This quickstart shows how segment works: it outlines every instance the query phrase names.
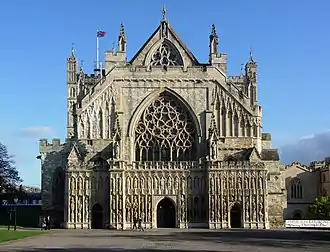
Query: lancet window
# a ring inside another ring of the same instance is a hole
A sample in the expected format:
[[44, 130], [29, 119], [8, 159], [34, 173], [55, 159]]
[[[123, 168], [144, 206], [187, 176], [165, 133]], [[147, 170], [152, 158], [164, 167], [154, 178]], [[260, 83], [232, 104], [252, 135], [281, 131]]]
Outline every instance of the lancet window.
[[161, 44], [161, 45], [153, 54], [151, 58], [151, 62], [150, 65], [153, 66], [159, 66], [163, 67], [174, 66], [178, 66], [183, 65], [183, 62], [181, 57], [179, 53], [175, 47], [166, 42], [165, 42]]
[[162, 92], [158, 98], [151, 103], [143, 113], [137, 126], [135, 132], [135, 139], [136, 161], [186, 161], [196, 159], [196, 131], [195, 126], [190, 114], [184, 105], [169, 93], [167, 92]]
[[302, 199], [303, 197], [303, 193], [302, 189], [303, 190], [301, 182], [299, 179], [293, 179], [291, 182], [291, 187], [290, 185], [291, 193], [291, 199]]

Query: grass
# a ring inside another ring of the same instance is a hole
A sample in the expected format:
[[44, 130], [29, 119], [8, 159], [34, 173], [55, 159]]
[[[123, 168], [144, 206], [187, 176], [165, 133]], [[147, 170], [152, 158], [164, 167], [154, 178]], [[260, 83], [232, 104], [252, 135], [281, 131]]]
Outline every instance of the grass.
[[0, 230], [0, 243], [15, 240], [22, 239], [24, 238], [36, 236], [44, 233], [45, 232], [39, 231], [17, 231], [9, 230], [11, 231], [5, 230]]
[[[7, 229], [9, 227], [6, 225], [0, 225], [0, 228], [3, 229], [3, 228]], [[24, 228], [21, 226], [16, 226], [17, 230], [19, 228]], [[10, 229], [13, 229], [15, 227], [12, 225], [11, 224]]]

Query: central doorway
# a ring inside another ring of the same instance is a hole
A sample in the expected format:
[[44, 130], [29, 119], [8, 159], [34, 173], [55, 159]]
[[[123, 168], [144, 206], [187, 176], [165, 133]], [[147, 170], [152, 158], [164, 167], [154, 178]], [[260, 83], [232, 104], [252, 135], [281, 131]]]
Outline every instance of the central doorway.
[[94, 229], [102, 229], [104, 228], [103, 223], [103, 209], [101, 205], [97, 203], [92, 207], [92, 215], [91, 228]]
[[230, 222], [231, 228], [242, 228], [242, 213], [240, 205], [237, 203], [235, 203], [232, 207], [230, 213]]
[[176, 217], [175, 219], [176, 214], [175, 210], [175, 206], [171, 200], [167, 198], [164, 198], [158, 203], [157, 208], [157, 228], [175, 228], [176, 226]]

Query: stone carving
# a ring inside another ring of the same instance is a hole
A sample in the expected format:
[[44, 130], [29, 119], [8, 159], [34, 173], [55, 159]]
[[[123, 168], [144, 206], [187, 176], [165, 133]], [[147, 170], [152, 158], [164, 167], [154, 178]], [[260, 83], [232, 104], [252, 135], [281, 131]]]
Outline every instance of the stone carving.
[[76, 182], [74, 177], [71, 177], [70, 188], [71, 186], [71, 193], [75, 193], [76, 189]]
[[75, 200], [73, 196], [71, 196], [70, 205], [70, 220], [71, 222], [75, 222]]
[[[136, 128], [135, 134], [136, 136], [136, 153], [140, 153], [136, 160], [155, 161], [163, 161], [186, 160], [188, 156], [194, 155], [195, 130], [195, 126], [187, 109], [168, 93], [164, 91], [156, 100], [152, 102], [144, 112]], [[153, 155], [148, 154], [150, 149], [153, 149]]]
[[186, 198], [184, 194], [182, 194], [181, 197], [181, 212], [180, 210], [181, 215], [180, 218], [182, 222], [185, 222], [186, 220]]
[[245, 221], [249, 221], [250, 217], [249, 212], [250, 212], [249, 203], [250, 205], [249, 198], [246, 198], [245, 203]]
[[132, 211], [131, 206], [132, 208], [131, 203], [129, 195], [126, 199], [126, 207], [125, 205], [126, 211], [126, 220], [127, 222], [131, 222], [131, 209]]
[[151, 222], [152, 216], [152, 201], [151, 196], [148, 196], [147, 207], [147, 221], [150, 222]]
[[89, 188], [90, 190], [89, 185], [89, 177], [85, 177], [85, 192], [88, 196], [89, 192]]
[[120, 157], [120, 144], [118, 140], [115, 140], [113, 144], [113, 155], [114, 159], [119, 159]]
[[83, 214], [83, 206], [82, 197], [80, 197], [82, 196], [78, 197], [77, 208], [77, 222], [83, 222], [82, 218]]
[[[152, 57], [150, 64], [152, 66], [156, 66], [167, 67], [172, 66], [183, 65], [181, 57], [178, 53], [176, 49], [168, 43], [164, 42], [155, 52], [152, 56], [151, 59]], [[164, 27], [163, 32], [166, 32], [167, 28], [166, 30]], [[166, 37], [165, 33], [163, 36]]]
[[85, 221], [88, 222], [89, 222], [89, 197], [87, 196], [85, 196], [85, 212], [84, 217], [85, 215]]
[[[215, 228], [230, 226], [226, 208], [226, 204], [237, 202], [243, 204], [247, 220], [252, 217], [252, 213], [256, 214], [255, 221], [249, 221], [250, 228], [261, 227], [257, 221], [267, 218], [267, 222], [274, 223], [284, 208], [286, 192], [283, 186], [285, 179], [281, 173], [282, 166], [277, 162], [260, 160], [258, 155], [250, 151], [255, 147], [257, 151], [269, 151], [263, 141], [267, 135], [262, 135], [261, 121], [262, 117], [256, 97], [257, 83], [252, 83], [253, 89], [241, 84], [253, 78], [258, 66], [251, 60], [246, 66], [246, 73], [241, 76], [224, 78], [218, 71], [207, 69], [207, 75], [204, 66], [199, 64], [173, 35], [166, 23], [162, 23], [165, 39], [160, 36], [153, 37], [130, 64], [123, 63], [115, 74], [111, 68], [106, 76], [90, 76], [80, 73], [77, 95], [75, 118], [70, 113], [68, 122], [70, 130], [67, 137], [78, 131], [77, 141], [81, 143], [81, 160], [74, 168], [67, 163], [67, 144], [49, 143], [43, 139], [40, 143], [40, 151], [43, 176], [43, 208], [52, 210], [56, 205], [65, 209], [70, 228], [81, 227], [72, 223], [81, 223], [80, 214], [86, 224], [87, 199], [93, 202], [102, 201], [104, 214], [106, 222], [114, 210], [117, 216], [116, 228], [128, 229], [134, 212], [132, 203], [138, 203], [136, 210], [140, 216], [147, 215], [148, 225], [155, 227], [157, 206], [151, 206], [151, 199], [156, 202], [160, 198], [170, 195], [179, 200], [185, 194], [184, 211], [180, 212], [180, 203], [175, 207], [177, 222], [182, 218], [186, 221], [203, 223], [197, 220], [205, 215], [204, 224], [208, 217], [217, 223]], [[55, 165], [62, 165], [69, 168], [64, 181], [68, 203], [55, 204], [56, 194], [51, 185], [51, 171]], [[91, 167], [92, 160], [100, 151], [109, 164], [109, 169], [103, 170], [97, 165]], [[215, 60], [224, 56], [213, 54], [208, 64], [226, 72], [225, 60]], [[76, 64], [72, 58], [68, 62], [69, 78], [75, 77]], [[214, 116], [212, 123], [213, 135], [206, 136], [205, 131], [210, 124], [209, 116]], [[80, 206], [77, 195], [83, 197], [83, 211], [79, 210]], [[248, 205], [254, 194], [259, 199]], [[267, 171], [272, 173], [270, 180], [266, 180]], [[265, 198], [261, 206], [260, 194]], [[115, 200], [116, 208], [112, 209], [114, 205], [111, 200]], [[104, 178], [111, 177], [110, 183]], [[163, 73], [159, 68], [169, 71]], [[126, 199], [130, 205], [126, 208]], [[122, 211], [118, 207], [122, 203]], [[124, 219], [120, 221], [120, 213]], [[118, 121], [122, 122], [121, 129]], [[267, 202], [268, 198], [275, 199]], [[205, 146], [208, 140], [209, 146]], [[110, 143], [114, 145], [108, 148]]]

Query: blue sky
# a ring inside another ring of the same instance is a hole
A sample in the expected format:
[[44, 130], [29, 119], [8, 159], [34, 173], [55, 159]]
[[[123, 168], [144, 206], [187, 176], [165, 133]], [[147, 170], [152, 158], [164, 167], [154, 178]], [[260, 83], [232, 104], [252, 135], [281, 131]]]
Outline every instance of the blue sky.
[[[201, 1], [193, 0], [169, 1], [148, 0], [140, 1], [123, 0], [119, 1], [62, 0], [50, 1], [38, 0], [26, 1], [13, 0], [2, 2], [0, 9], [5, 10], [0, 16], [2, 37], [0, 41], [1, 93], [0, 105], [1, 109], [0, 140], [16, 158], [18, 168], [25, 184], [40, 186], [40, 162], [34, 158], [38, 155], [38, 139], [57, 137], [64, 139], [66, 127], [66, 58], [70, 51], [71, 43], [75, 42], [76, 54], [79, 60], [84, 60], [84, 69], [89, 72], [92, 70], [96, 52], [95, 39], [96, 29], [105, 30], [108, 34], [99, 42], [102, 57], [105, 50], [111, 49], [118, 36], [120, 23], [124, 22], [127, 39], [128, 59], [134, 55], [160, 23], [162, 5], [166, 4], [168, 21], [201, 63], [208, 61], [208, 40], [212, 23], [216, 25], [220, 40], [219, 45], [220, 51], [228, 53], [228, 75], [240, 74], [240, 66], [248, 60], [249, 50], [252, 45], [254, 58], [259, 63], [259, 99], [263, 108], [263, 121], [264, 131], [272, 133], [274, 146], [280, 148], [286, 161], [302, 158], [305, 162], [300, 146], [304, 145], [305, 153], [312, 155], [307, 159], [322, 158], [328, 152], [330, 157], [329, 104], [330, 83], [328, 79], [330, 52], [330, 20], [329, 15], [330, 1], [286, 0], [269, 1], [259, 0], [222, 1], [218, 0]], [[321, 146], [317, 139], [326, 140]]]

